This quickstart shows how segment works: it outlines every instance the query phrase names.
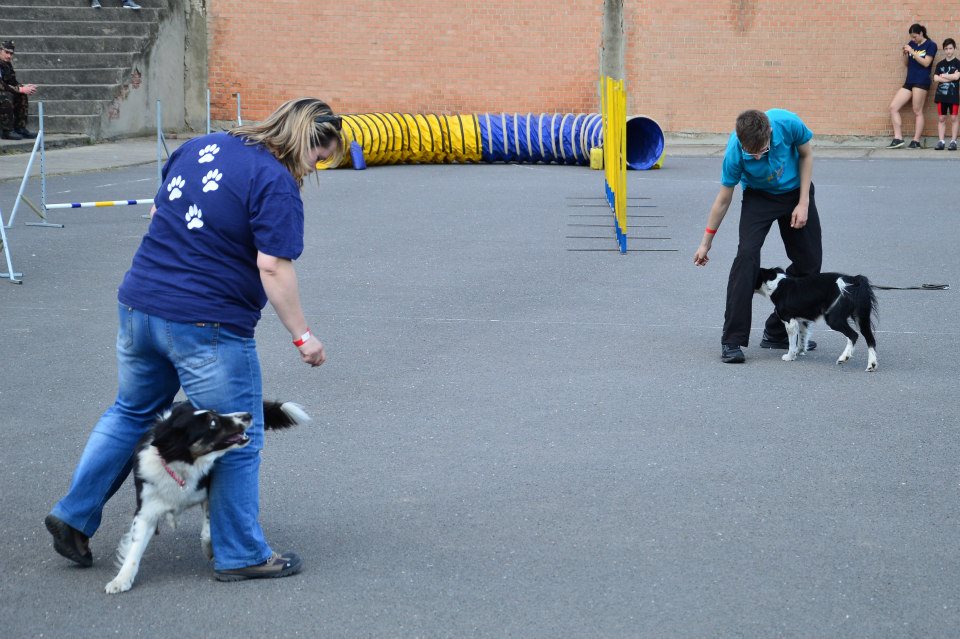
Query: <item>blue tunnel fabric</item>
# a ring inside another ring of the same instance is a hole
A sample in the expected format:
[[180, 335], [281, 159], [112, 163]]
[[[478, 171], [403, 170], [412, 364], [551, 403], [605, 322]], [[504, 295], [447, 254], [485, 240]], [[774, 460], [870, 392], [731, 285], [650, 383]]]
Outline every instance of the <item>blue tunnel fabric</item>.
[[477, 115], [482, 143], [482, 162], [538, 162], [577, 165], [589, 164], [591, 147], [602, 146], [602, 117], [598, 114], [529, 114], [486, 113]]

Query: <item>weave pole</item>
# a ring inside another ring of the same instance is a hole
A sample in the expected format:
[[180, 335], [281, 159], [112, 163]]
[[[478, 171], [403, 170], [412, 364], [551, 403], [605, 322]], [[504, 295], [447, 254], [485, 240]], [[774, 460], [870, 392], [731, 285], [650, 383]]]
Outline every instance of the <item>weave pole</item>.
[[626, 212], [627, 194], [625, 141], [626, 115], [626, 93], [623, 80], [616, 80], [605, 76], [602, 81], [602, 103], [604, 134], [604, 143], [603, 150], [604, 156], [605, 190], [608, 202], [614, 215], [614, 225], [617, 244], [621, 253], [627, 253], [627, 216]]
[[627, 253], [627, 219], [626, 210], [627, 192], [626, 169], [626, 92], [624, 76], [625, 44], [623, 13], [624, 0], [604, 0], [603, 26], [601, 56], [601, 76], [600, 89], [603, 118], [604, 140], [603, 147], [606, 195], [614, 216], [614, 225], [618, 248], [622, 254]]

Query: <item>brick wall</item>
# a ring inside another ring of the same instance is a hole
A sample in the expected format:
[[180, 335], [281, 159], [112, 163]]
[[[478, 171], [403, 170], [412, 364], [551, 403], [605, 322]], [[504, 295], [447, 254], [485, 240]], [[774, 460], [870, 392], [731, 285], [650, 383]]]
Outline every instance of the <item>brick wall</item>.
[[[209, 76], [214, 120], [235, 118], [235, 92], [241, 92], [244, 119], [259, 120], [283, 100], [308, 94], [329, 100], [337, 112], [356, 113], [379, 111], [465, 113], [490, 111], [573, 112], [596, 111], [603, 0], [541, 0], [338, 0], [208, 0]], [[672, 132], [727, 132], [741, 109], [780, 107], [797, 111], [819, 135], [889, 135], [888, 104], [905, 75], [900, 50], [912, 22], [921, 22], [938, 45], [946, 36], [960, 40], [960, 1], [904, 2], [804, 0], [644, 1], [625, 0], [626, 62], [630, 112], [650, 115]], [[936, 134], [932, 95], [928, 96], [926, 135]], [[913, 133], [913, 117], [908, 107], [903, 111], [905, 136]]]

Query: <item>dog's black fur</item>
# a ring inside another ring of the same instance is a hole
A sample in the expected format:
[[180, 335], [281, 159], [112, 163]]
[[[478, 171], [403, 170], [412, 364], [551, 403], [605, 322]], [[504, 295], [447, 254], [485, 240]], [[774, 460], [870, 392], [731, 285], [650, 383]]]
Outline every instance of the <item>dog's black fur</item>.
[[863, 275], [852, 276], [839, 273], [824, 273], [796, 278], [787, 276], [782, 268], [761, 268], [755, 286], [756, 292], [769, 298], [774, 304], [776, 313], [786, 328], [789, 340], [789, 351], [782, 357], [786, 361], [793, 361], [798, 354], [806, 353], [810, 325], [822, 317], [830, 328], [847, 336], [847, 346], [836, 362], [840, 365], [850, 359], [859, 336], [853, 325], [858, 328], [868, 345], [868, 364], [866, 370], [870, 372], [877, 370], [876, 343], [874, 332], [874, 320], [877, 315], [877, 301], [869, 280]]
[[[123, 538], [117, 550], [118, 575], [106, 586], [106, 593], [119, 593], [130, 589], [136, 576], [141, 558], [153, 534], [157, 531], [160, 518], [165, 516], [172, 527], [176, 526], [176, 516], [190, 507], [201, 505], [204, 512], [201, 545], [205, 554], [212, 559], [208, 505], [209, 474], [216, 460], [231, 450], [246, 446], [250, 441], [245, 432], [254, 421], [250, 413], [219, 414], [213, 411], [197, 409], [186, 401], [175, 405], [159, 417], [152, 428], [139, 443], [134, 459], [134, 472], [137, 502], [137, 510], [129, 532]], [[309, 416], [294, 403], [264, 402], [264, 429], [283, 429], [309, 421]]]

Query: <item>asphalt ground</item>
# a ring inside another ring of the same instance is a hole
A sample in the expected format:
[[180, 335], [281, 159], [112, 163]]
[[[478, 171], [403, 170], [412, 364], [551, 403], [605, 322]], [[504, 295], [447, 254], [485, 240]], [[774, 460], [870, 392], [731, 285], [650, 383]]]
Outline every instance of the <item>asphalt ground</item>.
[[[115, 395], [115, 290], [146, 227], [145, 206], [49, 212], [65, 229], [26, 227], [35, 215], [23, 208], [8, 236], [21, 286], [0, 282], [0, 566], [0, 620], [8, 637], [953, 637], [960, 626], [956, 380], [958, 299], [956, 163], [934, 153], [886, 159], [818, 157], [814, 176], [824, 232], [824, 269], [866, 274], [878, 285], [950, 284], [948, 291], [879, 291], [878, 373], [866, 373], [863, 345], [845, 367], [834, 364], [845, 339], [818, 324], [818, 349], [792, 364], [757, 346], [769, 302], [755, 297], [752, 342], [744, 365], [724, 365], [719, 358], [726, 277], [735, 252], [739, 195], [718, 234], [708, 267], [691, 264], [720, 175], [717, 154], [678, 150], [660, 171], [629, 173], [630, 216], [630, 232], [631, 254], [580, 249], [614, 248], [600, 172], [552, 165], [402, 166], [326, 172], [305, 188], [307, 250], [297, 265], [307, 317], [328, 348], [329, 362], [317, 370], [304, 366], [269, 306], [257, 332], [267, 396], [298, 401], [315, 417], [311, 426], [268, 435], [262, 474], [262, 523], [276, 550], [295, 549], [306, 561], [302, 575], [268, 582], [217, 583], [199, 547], [200, 513], [193, 510], [151, 542], [133, 590], [113, 597], [102, 590], [115, 573], [111, 556], [132, 515], [135, 495], [128, 483], [109, 504], [93, 546], [95, 566], [81, 570], [55, 554], [41, 520], [66, 489], [87, 434]], [[50, 177], [48, 202], [150, 197], [157, 168], [147, 165]], [[762, 256], [765, 265], [786, 265], [775, 230]], [[8, 216], [18, 184], [0, 182], [0, 205]]]

